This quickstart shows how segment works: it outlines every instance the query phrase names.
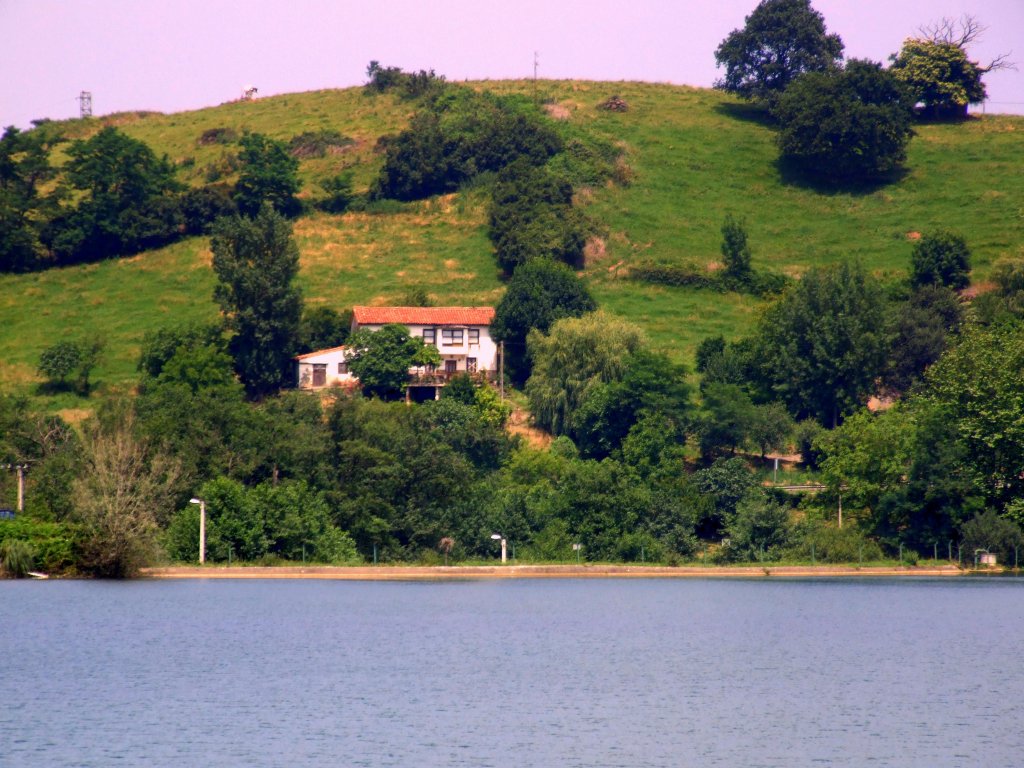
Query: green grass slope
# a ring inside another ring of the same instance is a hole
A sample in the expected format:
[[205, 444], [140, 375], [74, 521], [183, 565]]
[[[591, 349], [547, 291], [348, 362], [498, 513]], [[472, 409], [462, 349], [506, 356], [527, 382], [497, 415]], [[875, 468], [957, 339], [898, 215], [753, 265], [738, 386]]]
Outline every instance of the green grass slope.
[[[920, 125], [911, 143], [906, 174], [889, 185], [844, 192], [817, 189], [788, 179], [777, 165], [773, 131], [735, 99], [714, 91], [658, 84], [569, 82], [542, 82], [540, 95], [567, 135], [587, 134], [621, 145], [633, 175], [632, 183], [582, 190], [577, 198], [599, 233], [583, 273], [603, 306], [644, 326], [657, 346], [687, 362], [700, 339], [718, 332], [732, 338], [748, 331], [760, 302], [742, 295], [642, 284], [627, 278], [629, 264], [640, 261], [711, 266], [719, 259], [720, 226], [727, 211], [746, 221], [756, 267], [797, 275], [812, 265], [854, 258], [885, 279], [906, 275], [914, 234], [946, 226], [964, 234], [974, 253], [975, 280], [983, 280], [998, 257], [1024, 255], [1024, 117], [988, 116], [957, 125]], [[201, 237], [132, 258], [29, 275], [0, 275], [0, 389], [31, 392], [40, 349], [61, 338], [98, 334], [107, 340], [107, 355], [95, 375], [101, 391], [130, 386], [142, 334], [162, 325], [216, 317], [208, 241]], [[315, 215], [299, 219], [294, 226], [302, 257], [300, 282], [308, 302], [343, 309], [353, 304], [392, 303], [412, 286], [424, 286], [438, 304], [495, 303], [502, 291], [486, 235], [486, 195], [472, 190], [375, 214]], [[403, 129], [416, 107], [387, 95], [368, 98], [359, 88], [286, 95], [179, 114], [117, 115], [107, 119], [179, 163], [181, 179], [198, 185], [232, 147], [198, 144], [199, 135], [211, 128], [258, 131], [283, 140], [308, 130], [333, 129], [356, 140], [345, 152], [302, 161], [303, 196], [316, 195], [316, 181], [347, 167], [353, 171], [357, 189], [365, 189], [381, 165], [373, 146], [381, 135]], [[472, 84], [493, 91], [530, 93], [534, 84], [524, 80]], [[626, 113], [602, 112], [596, 105], [616, 93], [631, 107]], [[79, 136], [98, 128], [104, 118], [71, 126]], [[67, 395], [50, 404], [55, 407], [76, 405]]]

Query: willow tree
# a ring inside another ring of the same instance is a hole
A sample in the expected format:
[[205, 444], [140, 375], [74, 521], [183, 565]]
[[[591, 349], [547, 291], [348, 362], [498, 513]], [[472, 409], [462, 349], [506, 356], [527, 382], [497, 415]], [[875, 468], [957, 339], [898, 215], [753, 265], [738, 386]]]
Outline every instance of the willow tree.
[[526, 343], [533, 363], [533, 372], [525, 387], [532, 413], [537, 424], [557, 435], [565, 434], [571, 430], [575, 414], [587, 397], [598, 385], [621, 379], [625, 372], [629, 357], [643, 346], [645, 339], [642, 330], [636, 325], [599, 311], [577, 318], [567, 318], [555, 322], [547, 335], [535, 330], [530, 332]]

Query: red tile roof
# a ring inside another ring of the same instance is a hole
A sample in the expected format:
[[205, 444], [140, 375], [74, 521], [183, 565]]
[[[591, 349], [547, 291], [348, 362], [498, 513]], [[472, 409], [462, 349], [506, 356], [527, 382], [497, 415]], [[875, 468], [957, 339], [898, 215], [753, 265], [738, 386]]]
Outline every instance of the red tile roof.
[[329, 353], [343, 350], [347, 348], [345, 345], [325, 349], [317, 350], [307, 353], [299, 355], [293, 357], [293, 359], [299, 361]]
[[392, 323], [407, 325], [443, 326], [447, 325], [462, 326], [478, 326], [489, 325], [494, 316], [495, 310], [491, 307], [375, 307], [357, 306], [353, 308], [355, 324], [360, 325], [372, 325]]

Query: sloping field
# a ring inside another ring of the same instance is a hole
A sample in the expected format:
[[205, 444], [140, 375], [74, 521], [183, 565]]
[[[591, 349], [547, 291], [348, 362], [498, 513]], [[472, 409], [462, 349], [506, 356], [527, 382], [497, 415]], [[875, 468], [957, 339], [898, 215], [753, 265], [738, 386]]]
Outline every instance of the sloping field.
[[[760, 303], [747, 296], [639, 283], [626, 278], [629, 265], [638, 261], [713, 266], [719, 257], [720, 227], [726, 212], [745, 220], [757, 268], [798, 275], [812, 265], [853, 258], [887, 280], [905, 275], [915, 233], [946, 227], [962, 232], [974, 252], [975, 280], [984, 278], [997, 258], [1024, 254], [1024, 118], [988, 116], [956, 125], [921, 125], [911, 143], [906, 174], [888, 185], [842, 192], [814, 188], [789, 179], [777, 165], [773, 130], [742, 104], [719, 92], [658, 84], [568, 82], [542, 82], [539, 95], [568, 136], [588, 134], [622, 146], [632, 183], [581, 190], [577, 198], [598, 233], [584, 274], [603, 307], [645, 326], [656, 346], [687, 362], [700, 339], [719, 332], [731, 337], [747, 332]], [[0, 277], [0, 389], [30, 391], [40, 350], [60, 338], [98, 334], [107, 340], [107, 354], [95, 377], [105, 389], [129, 386], [142, 334], [163, 325], [216, 317], [208, 241], [200, 237], [128, 259], [28, 275]], [[344, 309], [352, 305], [396, 302], [409, 288], [423, 286], [437, 303], [480, 304], [496, 302], [502, 291], [486, 235], [486, 195], [478, 189], [418, 203], [390, 206], [376, 213], [318, 214], [299, 219], [294, 227], [302, 256], [301, 284], [308, 302]], [[358, 191], [367, 187], [382, 162], [374, 147], [380, 136], [404, 128], [416, 107], [413, 103], [348, 89], [287, 95], [173, 115], [117, 115], [109, 120], [179, 163], [182, 181], [198, 184], [217, 173], [230, 182], [229, 145], [199, 143], [200, 135], [213, 128], [258, 131], [285, 141], [304, 131], [334, 129], [355, 141], [341, 151], [302, 161], [303, 196], [315, 196], [317, 180], [350, 167]], [[494, 91], [532, 93], [533, 84], [523, 80], [469, 84]], [[625, 113], [599, 111], [597, 104], [615, 93], [630, 107]], [[76, 135], [86, 135], [102, 123], [104, 118], [71, 126]]]

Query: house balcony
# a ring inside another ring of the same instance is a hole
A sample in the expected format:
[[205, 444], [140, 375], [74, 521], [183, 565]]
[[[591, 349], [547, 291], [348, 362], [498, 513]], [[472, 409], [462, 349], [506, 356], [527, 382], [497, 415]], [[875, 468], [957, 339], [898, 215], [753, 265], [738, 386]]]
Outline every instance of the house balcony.
[[[423, 370], [411, 371], [408, 380], [408, 386], [445, 386], [456, 376], [467, 374], [466, 370], [451, 371], [437, 370], [430, 372]], [[467, 372], [472, 381], [477, 384], [488, 382], [493, 383], [497, 381], [497, 371], [478, 370]]]

